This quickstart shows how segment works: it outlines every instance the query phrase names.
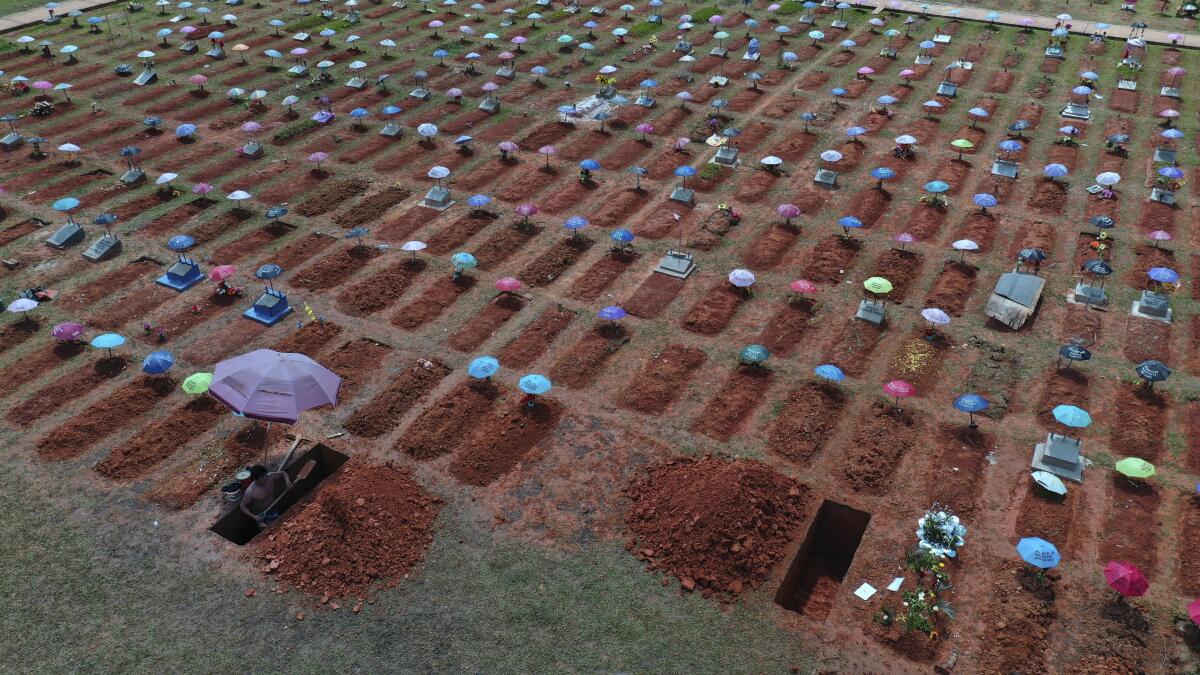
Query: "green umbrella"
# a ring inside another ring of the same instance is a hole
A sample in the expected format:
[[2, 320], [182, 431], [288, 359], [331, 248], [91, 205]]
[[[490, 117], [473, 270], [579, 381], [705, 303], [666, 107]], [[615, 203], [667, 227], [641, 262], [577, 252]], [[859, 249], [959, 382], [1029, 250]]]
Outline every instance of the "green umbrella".
[[750, 344], [743, 348], [740, 353], [740, 357], [743, 362], [748, 364], [755, 365], [759, 364], [765, 361], [769, 358], [770, 354], [769, 350], [761, 344]]
[[959, 158], [961, 161], [962, 157], [963, 151], [971, 149], [975, 147], [973, 143], [966, 139], [957, 139], [951, 142], [951, 145], [959, 151]]
[[1116, 471], [1130, 478], [1144, 479], [1155, 475], [1156, 469], [1154, 465], [1140, 458], [1134, 457], [1128, 457], [1116, 463], [1114, 467]]
[[864, 281], [863, 285], [866, 290], [876, 294], [885, 294], [890, 293], [893, 289], [891, 282], [884, 278], [880, 277], [871, 277]]
[[186, 393], [196, 395], [207, 392], [213, 379], [213, 373], [199, 372], [188, 376], [182, 383], [182, 388]]

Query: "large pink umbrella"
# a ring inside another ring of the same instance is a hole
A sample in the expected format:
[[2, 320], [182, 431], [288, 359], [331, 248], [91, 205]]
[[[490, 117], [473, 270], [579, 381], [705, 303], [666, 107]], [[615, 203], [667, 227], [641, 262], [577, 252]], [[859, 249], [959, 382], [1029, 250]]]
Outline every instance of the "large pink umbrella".
[[196, 194], [205, 195], [212, 192], [214, 188], [211, 184], [205, 183], [197, 183], [192, 187], [192, 192]]
[[195, 74], [189, 77], [189, 83], [197, 85], [201, 87], [207, 83], [208, 79], [205, 75], [199, 74]]
[[84, 333], [84, 326], [78, 323], [70, 322], [57, 324], [52, 330], [51, 335], [57, 340], [67, 342], [80, 339]]
[[35, 89], [40, 90], [48, 90], [53, 88], [53, 83], [43, 80], [34, 81], [30, 86]]
[[815, 283], [806, 279], [796, 279], [789, 284], [789, 289], [797, 293], [808, 294], [816, 293], [818, 289]]
[[231, 265], [219, 265], [210, 270], [209, 277], [210, 281], [220, 282], [232, 277], [236, 272], [236, 268]]
[[1191, 620], [1198, 625], [1200, 625], [1200, 597], [1189, 604], [1187, 608], [1188, 615]]
[[899, 402], [901, 398], [906, 398], [915, 395], [915, 388], [908, 382], [901, 380], [894, 380], [886, 383], [883, 388], [885, 393], [895, 398], [896, 408], [899, 409]]
[[557, 154], [557, 148], [552, 145], [547, 145], [539, 148], [537, 152], [545, 156], [546, 158], [546, 166], [550, 166], [550, 156]]
[[1123, 597], [1141, 597], [1148, 591], [1148, 582], [1140, 569], [1132, 563], [1124, 561], [1111, 561], [1104, 567], [1104, 577], [1107, 583]]
[[295, 423], [304, 410], [336, 403], [341, 383], [340, 377], [303, 354], [277, 352], [266, 349], [259, 349], [244, 355], [220, 362], [215, 366], [208, 394], [245, 417], [270, 422]]
[[785, 219], [785, 223], [790, 224], [790, 219], [800, 216], [800, 210], [798, 206], [788, 203], [777, 206], [777, 212], [779, 216]]
[[518, 206], [514, 209], [516, 214], [527, 220], [530, 217], [537, 214], [539, 210], [537, 206], [531, 203], [526, 203]]
[[495, 288], [500, 291], [509, 293], [517, 291], [522, 287], [522, 283], [517, 279], [513, 277], [504, 277], [497, 280], [494, 285]]
[[502, 141], [497, 146], [499, 150], [510, 153], [519, 151], [519, 146], [515, 142], [509, 141]]

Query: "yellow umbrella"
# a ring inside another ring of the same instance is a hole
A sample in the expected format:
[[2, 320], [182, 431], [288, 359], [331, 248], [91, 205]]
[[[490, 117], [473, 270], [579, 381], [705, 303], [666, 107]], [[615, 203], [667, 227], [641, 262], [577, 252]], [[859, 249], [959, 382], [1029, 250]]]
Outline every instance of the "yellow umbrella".
[[881, 277], [871, 277], [863, 282], [864, 289], [876, 294], [885, 294], [890, 293], [893, 289], [892, 283], [886, 279]]

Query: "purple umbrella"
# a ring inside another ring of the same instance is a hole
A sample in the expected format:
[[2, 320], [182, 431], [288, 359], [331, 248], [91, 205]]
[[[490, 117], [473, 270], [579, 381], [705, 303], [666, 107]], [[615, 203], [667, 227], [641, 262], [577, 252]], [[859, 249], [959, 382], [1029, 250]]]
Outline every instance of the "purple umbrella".
[[52, 337], [60, 341], [68, 342], [80, 339], [84, 333], [84, 328], [81, 324], [72, 322], [67, 322], [56, 325], [51, 332]]
[[259, 349], [244, 355], [220, 362], [215, 367], [209, 394], [243, 416], [268, 422], [295, 423], [303, 411], [325, 405], [335, 405], [342, 378], [303, 354], [277, 352], [266, 349]]

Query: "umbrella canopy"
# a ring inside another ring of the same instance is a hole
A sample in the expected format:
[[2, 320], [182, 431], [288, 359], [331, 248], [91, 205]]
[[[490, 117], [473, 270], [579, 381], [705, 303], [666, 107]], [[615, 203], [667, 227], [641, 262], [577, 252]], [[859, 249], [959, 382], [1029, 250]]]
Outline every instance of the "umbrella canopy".
[[500, 364], [498, 360], [491, 356], [480, 356], [471, 361], [468, 367], [468, 375], [474, 378], [481, 379], [485, 379], [494, 375], [500, 368]]
[[67, 322], [56, 325], [51, 331], [52, 337], [60, 341], [66, 342], [80, 339], [83, 335], [85, 330], [83, 325], [73, 322]]
[[792, 281], [789, 285], [790, 290], [799, 293], [815, 293], [817, 290], [816, 284], [811, 281], [806, 279], [797, 279]]
[[249, 418], [272, 422], [295, 423], [303, 411], [320, 406], [335, 404], [341, 384], [340, 377], [303, 354], [281, 353], [266, 349], [259, 349], [244, 355], [223, 361], [216, 365], [209, 394], [235, 411]]
[[1061, 479], [1053, 474], [1045, 471], [1034, 471], [1031, 475], [1032, 480], [1038, 485], [1044, 489], [1054, 494], [1063, 495], [1067, 494], [1067, 488]]
[[1062, 559], [1058, 550], [1052, 543], [1036, 537], [1027, 537], [1020, 540], [1016, 547], [1018, 554], [1026, 563], [1042, 569], [1050, 569], [1056, 567]]
[[55, 201], [52, 205], [52, 208], [57, 211], [64, 212], [72, 210], [76, 208], [80, 205], [80, 201], [77, 198], [67, 197]]
[[39, 303], [37, 301], [27, 298], [18, 298], [8, 305], [7, 311], [14, 313], [21, 313], [30, 311], [38, 307]]
[[1163, 362], [1156, 360], [1146, 360], [1136, 366], [1135, 371], [1140, 378], [1148, 382], [1157, 382], [1164, 381], [1171, 375], [1171, 371]]
[[843, 157], [842, 153], [834, 150], [828, 150], [821, 153], [820, 156], [821, 159], [828, 162], [835, 162], [840, 161]]
[[1121, 176], [1114, 172], [1104, 172], [1096, 176], [1096, 183], [1103, 186], [1110, 186], [1115, 185], [1120, 182]]
[[220, 265], [215, 267], [210, 271], [208, 276], [211, 281], [220, 282], [232, 277], [236, 272], [236, 268], [231, 265]]
[[597, 317], [604, 320], [611, 321], [617, 321], [626, 317], [627, 313], [623, 308], [614, 305], [605, 307], [597, 312]]
[[734, 270], [729, 273], [728, 278], [729, 282], [733, 285], [740, 288], [746, 288], [751, 286], [755, 281], [755, 275], [749, 270], [739, 268]]
[[1045, 166], [1043, 170], [1043, 175], [1049, 178], [1059, 178], [1064, 177], [1069, 174], [1069, 169], [1064, 165], [1056, 163], [1052, 163]]
[[863, 282], [864, 289], [876, 294], [883, 294], [890, 293], [893, 288], [892, 283], [886, 279], [881, 277], [871, 277]]
[[1200, 625], [1200, 598], [1190, 603], [1187, 607], [1188, 616], [1195, 624]]
[[813, 372], [818, 376], [824, 379], [835, 382], [839, 382], [845, 379], [845, 375], [841, 369], [835, 365], [829, 364], [818, 365]]
[[1025, 248], [1019, 252], [1018, 256], [1022, 261], [1029, 262], [1040, 262], [1047, 259], [1046, 253], [1040, 249], [1036, 248]]
[[213, 374], [206, 372], [198, 372], [189, 376], [182, 382], [181, 387], [186, 393], [194, 395], [202, 394], [208, 391], [213, 379]]
[[901, 398], [910, 397], [915, 395], [915, 388], [908, 382], [901, 380], [893, 380], [886, 383], [883, 387], [883, 391], [890, 396]]
[[1132, 563], [1124, 561], [1110, 561], [1104, 568], [1104, 577], [1109, 586], [1125, 597], [1140, 597], [1148, 591], [1148, 582], [1140, 569]]
[[164, 373], [174, 365], [175, 361], [173, 356], [170, 352], [164, 351], [156, 351], [151, 353], [144, 359], [142, 369], [146, 374], [156, 375]]
[[892, 178], [896, 175], [894, 170], [888, 167], [878, 167], [871, 170], [870, 174], [872, 178], [879, 180], [886, 180]]
[[798, 206], [791, 204], [782, 204], [777, 207], [778, 215], [786, 219], [794, 218], [800, 215], [800, 210]]
[[125, 343], [126, 339], [121, 335], [113, 333], [107, 333], [96, 336], [90, 343], [92, 347], [102, 349], [113, 349], [119, 347]]
[[176, 235], [168, 239], [167, 246], [170, 250], [177, 251], [182, 251], [192, 247], [195, 243], [195, 239], [188, 235]]
[[986, 399], [979, 395], [974, 393], [962, 394], [954, 400], [953, 407], [961, 412], [975, 413], [985, 411], [990, 407], [990, 403]]
[[273, 263], [268, 263], [261, 266], [255, 273], [255, 277], [263, 280], [267, 280], [276, 278], [283, 273], [282, 267]]
[[1072, 361], [1086, 361], [1091, 359], [1092, 355], [1090, 351], [1083, 347], [1077, 344], [1068, 344], [1060, 348], [1059, 353], [1062, 357]]
[[1180, 277], [1178, 273], [1170, 268], [1160, 267], [1156, 267], [1150, 269], [1147, 273], [1148, 277], [1153, 280], [1160, 283], [1174, 283], [1179, 281]]
[[620, 228], [615, 230], [610, 234], [610, 238], [616, 242], [624, 244], [632, 242], [635, 238], [635, 235], [629, 230], [624, 228]]
[[1143, 479], [1151, 477], [1156, 474], [1156, 469], [1154, 465], [1141, 458], [1135, 457], [1129, 457], [1116, 462], [1114, 468], [1117, 472], [1130, 478]]
[[1052, 414], [1056, 421], [1066, 426], [1073, 428], [1085, 428], [1091, 425], [1092, 420], [1090, 414], [1086, 411], [1076, 406], [1070, 405], [1058, 405], [1053, 409]]
[[943, 181], [935, 180], [925, 184], [924, 189], [928, 192], [936, 194], [947, 192], [950, 188], [949, 184]]
[[938, 308], [926, 308], [921, 311], [922, 318], [931, 323], [937, 325], [948, 325], [951, 321], [950, 316], [944, 311]]
[[985, 193], [981, 193], [973, 196], [972, 200], [975, 205], [984, 208], [990, 208], [994, 207], [999, 203], [996, 197], [990, 194]]
[[539, 374], [528, 374], [519, 379], [518, 385], [521, 390], [527, 394], [538, 395], [544, 394], [551, 390], [552, 386], [551, 382], [546, 376]]
[[451, 256], [450, 261], [455, 268], [461, 270], [477, 267], [478, 262], [473, 254], [466, 252], [457, 252]]
[[751, 344], [744, 347], [740, 352], [739, 357], [744, 363], [751, 364], [755, 364], [764, 362], [769, 358], [770, 354], [769, 350], [765, 346], [758, 344]]
[[522, 287], [521, 281], [513, 277], [503, 277], [494, 282], [494, 287], [498, 290], [504, 292], [514, 292], [518, 290]]

